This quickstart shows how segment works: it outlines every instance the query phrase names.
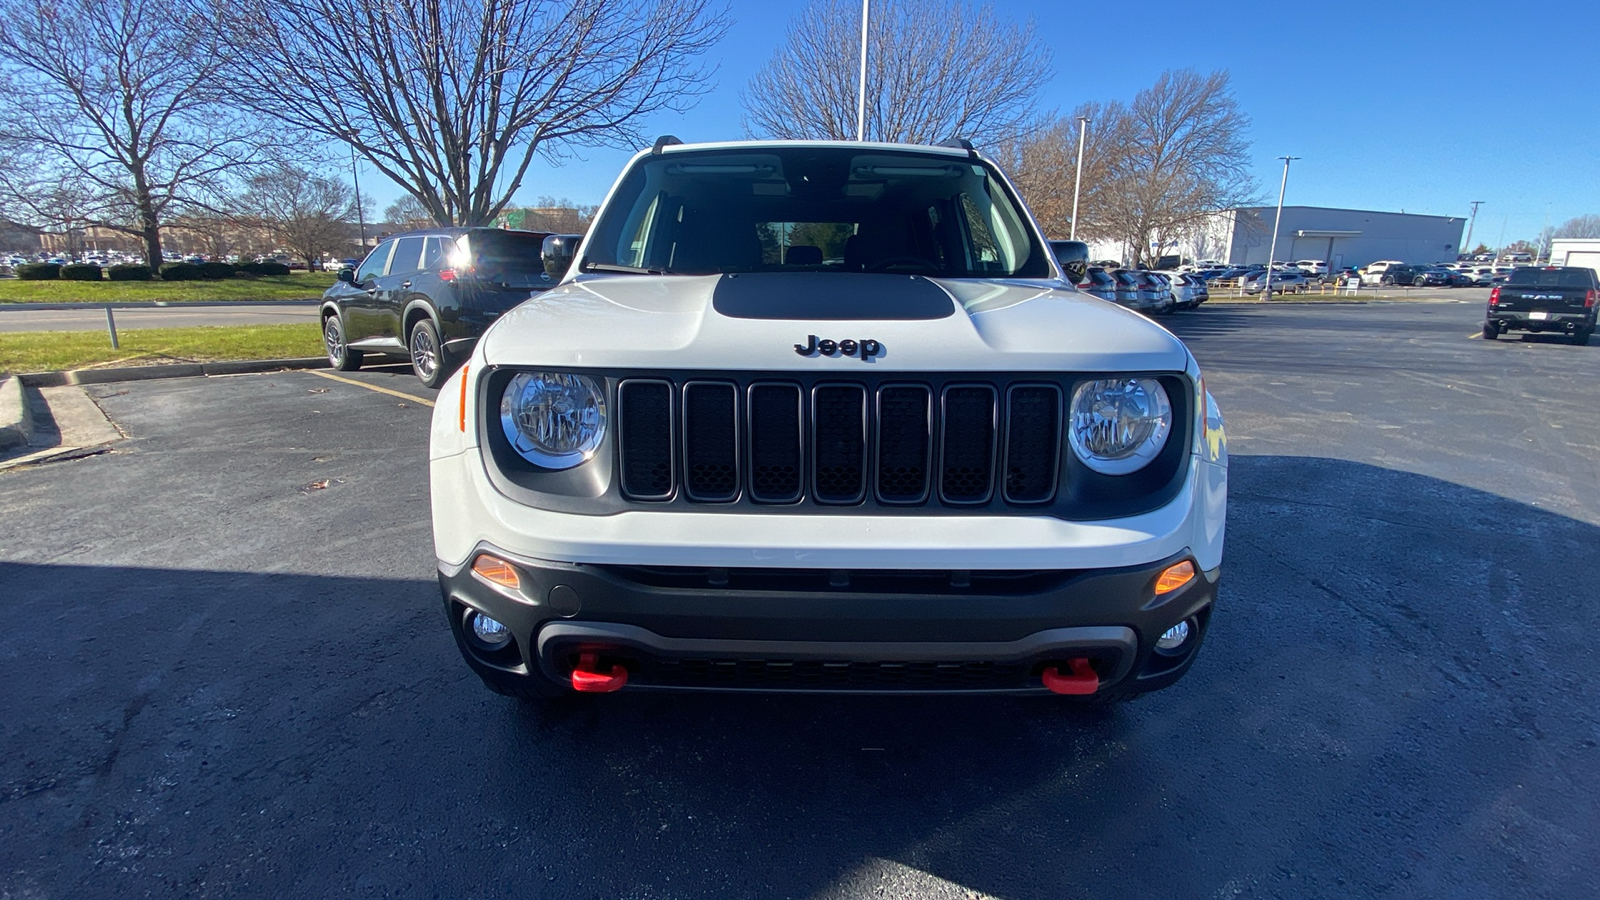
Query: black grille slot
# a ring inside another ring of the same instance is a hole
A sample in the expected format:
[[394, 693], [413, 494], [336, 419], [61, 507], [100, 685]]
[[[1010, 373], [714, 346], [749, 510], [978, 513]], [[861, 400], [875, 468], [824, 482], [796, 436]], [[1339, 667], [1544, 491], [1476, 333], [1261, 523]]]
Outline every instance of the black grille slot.
[[628, 380], [619, 385], [619, 442], [621, 457], [621, 483], [624, 494], [636, 499], [666, 499], [671, 495], [673, 486], [672, 386], [664, 381]]
[[887, 503], [918, 503], [926, 499], [928, 493], [931, 441], [931, 390], [923, 385], [885, 386], [878, 393], [878, 444], [875, 485], [879, 499]]
[[1008, 390], [1004, 493], [1006, 501], [1014, 503], [1040, 503], [1049, 501], [1055, 493], [1059, 457], [1059, 437], [1061, 429], [1061, 391], [1054, 385], [1018, 385]]
[[738, 472], [737, 389], [733, 384], [696, 382], [684, 387], [684, 486], [690, 499], [709, 502], [728, 502], [737, 498], [739, 482]]
[[802, 411], [802, 393], [798, 385], [758, 384], [751, 387], [749, 397], [750, 497], [758, 502], [785, 503], [799, 500], [802, 493], [801, 415]]
[[866, 393], [864, 387], [857, 385], [822, 385], [814, 390], [813, 438], [815, 442], [814, 459], [814, 497], [818, 502], [838, 504], [860, 502], [865, 492], [866, 444], [865, 433]]
[[996, 391], [988, 384], [946, 387], [943, 398], [944, 412], [942, 434], [940, 485], [942, 498], [950, 504], [977, 504], [987, 502], [992, 494], [992, 478], [995, 436]]
[[1030, 681], [1028, 664], [986, 661], [950, 662], [853, 660], [824, 661], [779, 659], [667, 659], [644, 661], [641, 683], [675, 687], [785, 689], [804, 691], [903, 691], [1018, 690], [1038, 685], [1037, 679]]

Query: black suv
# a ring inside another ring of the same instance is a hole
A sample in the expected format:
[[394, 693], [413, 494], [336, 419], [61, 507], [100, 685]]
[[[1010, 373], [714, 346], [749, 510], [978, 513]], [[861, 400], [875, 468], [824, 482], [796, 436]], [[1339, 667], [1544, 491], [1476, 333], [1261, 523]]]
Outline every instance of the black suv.
[[339, 281], [324, 294], [321, 314], [326, 351], [331, 364], [342, 371], [358, 369], [367, 353], [409, 358], [416, 376], [429, 388], [438, 388], [470, 353], [477, 338], [501, 314], [555, 282], [546, 275], [541, 255], [545, 233], [484, 228], [437, 228], [385, 237], [356, 267], [339, 271]]

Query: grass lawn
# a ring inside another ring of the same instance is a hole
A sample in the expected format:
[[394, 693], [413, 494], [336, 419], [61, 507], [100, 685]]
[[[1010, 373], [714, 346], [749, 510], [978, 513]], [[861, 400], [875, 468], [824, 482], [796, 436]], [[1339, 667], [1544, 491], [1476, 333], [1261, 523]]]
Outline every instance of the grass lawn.
[[296, 272], [286, 276], [270, 276], [209, 281], [150, 282], [130, 282], [24, 281], [12, 278], [0, 279], [0, 303], [43, 302], [209, 301], [242, 301], [320, 298], [324, 290], [335, 282], [335, 274], [330, 272]]
[[65, 332], [21, 332], [0, 334], [0, 374], [37, 372], [117, 365], [155, 365], [168, 363], [312, 357], [324, 354], [319, 327], [315, 323], [242, 326], [217, 326], [165, 329], [131, 329], [119, 333], [120, 349], [113, 350], [105, 331]]

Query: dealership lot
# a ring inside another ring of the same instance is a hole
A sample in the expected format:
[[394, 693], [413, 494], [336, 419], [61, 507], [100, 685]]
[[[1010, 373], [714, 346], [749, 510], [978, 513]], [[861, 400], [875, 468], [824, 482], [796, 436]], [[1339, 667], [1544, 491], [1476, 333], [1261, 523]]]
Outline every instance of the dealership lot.
[[1600, 621], [1585, 574], [1600, 563], [1600, 413], [1591, 397], [1600, 351], [1543, 338], [1481, 342], [1482, 302], [1424, 304], [1215, 306], [1161, 320], [1190, 343], [1227, 415], [1233, 463], [1229, 539], [1220, 607], [1195, 670], [1176, 687], [1115, 711], [1077, 712], [1046, 701], [609, 696], [539, 714], [486, 692], [460, 662], [439, 607], [429, 540], [426, 447], [430, 396], [403, 367], [110, 384], [88, 390], [128, 438], [99, 456], [0, 475], [0, 897], [333, 893], [632, 897], [943, 896], [1567, 896], [1587, 894], [1600, 871], [1600, 662], [1592, 638]]

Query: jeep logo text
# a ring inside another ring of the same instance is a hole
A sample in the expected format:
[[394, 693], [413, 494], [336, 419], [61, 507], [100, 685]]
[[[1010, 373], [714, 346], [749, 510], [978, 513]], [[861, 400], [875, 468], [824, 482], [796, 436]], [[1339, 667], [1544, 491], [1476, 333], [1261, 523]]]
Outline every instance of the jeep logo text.
[[794, 344], [795, 353], [804, 356], [820, 355], [829, 356], [859, 357], [865, 363], [882, 354], [882, 346], [878, 341], [871, 339], [847, 339], [836, 341], [829, 339], [820, 339], [815, 335], [808, 335], [808, 344]]

